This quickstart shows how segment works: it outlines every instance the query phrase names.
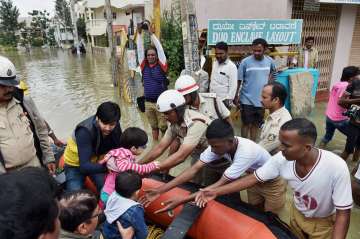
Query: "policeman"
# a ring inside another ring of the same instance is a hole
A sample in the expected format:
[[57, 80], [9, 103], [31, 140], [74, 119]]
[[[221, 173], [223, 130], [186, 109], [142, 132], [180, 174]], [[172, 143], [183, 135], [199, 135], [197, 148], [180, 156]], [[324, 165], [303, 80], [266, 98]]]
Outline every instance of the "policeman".
[[19, 79], [16, 74], [16, 69], [12, 62], [7, 58], [0, 56], [0, 150], [0, 173], [3, 173], [27, 167], [39, 167], [42, 165], [46, 166], [53, 174], [55, 170], [55, 160], [48, 141], [48, 131], [45, 123], [34, 103], [29, 96], [24, 96], [23, 91], [16, 87], [19, 83]]
[[164, 114], [166, 119], [170, 124], [170, 125], [161, 141], [146, 155], [142, 161], [144, 164], [154, 160], [164, 153], [167, 148], [171, 145], [173, 141], [179, 139], [181, 145], [178, 150], [167, 158], [163, 163], [163, 168], [169, 169], [183, 162], [191, 154], [193, 160], [197, 160], [201, 152], [207, 148], [207, 141], [205, 135], [206, 130], [210, 120], [207, 116], [186, 107], [185, 98], [176, 90], [167, 90], [160, 95], [157, 101], [157, 107], [158, 111]]
[[198, 93], [199, 87], [194, 78], [188, 75], [182, 75], [176, 80], [175, 85], [175, 89], [181, 93], [184, 97], [187, 105], [192, 109], [197, 111], [207, 116], [211, 121], [218, 118], [227, 120], [230, 124], [231, 119], [230, 118], [230, 112], [224, 104], [216, 95], [216, 93]]
[[[175, 83], [175, 89], [179, 91], [184, 97], [188, 106], [192, 109], [197, 111], [209, 117], [210, 120], [212, 121], [216, 119], [223, 119], [227, 121], [232, 124], [230, 116], [230, 112], [221, 99], [217, 98], [216, 93], [198, 93], [199, 87], [194, 78], [188, 75], [183, 75], [178, 78]], [[226, 169], [231, 165], [230, 161], [224, 158], [221, 158], [215, 162], [209, 163], [206, 168], [205, 166], [200, 173], [202, 176], [201, 183], [204, 185], [210, 185], [214, 183], [219, 180]], [[194, 163], [197, 160], [193, 160]]]

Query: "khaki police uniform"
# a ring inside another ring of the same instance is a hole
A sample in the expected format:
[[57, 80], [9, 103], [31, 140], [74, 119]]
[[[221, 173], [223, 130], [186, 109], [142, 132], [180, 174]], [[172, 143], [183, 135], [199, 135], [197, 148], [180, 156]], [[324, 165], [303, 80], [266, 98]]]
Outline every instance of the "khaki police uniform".
[[[41, 161], [43, 165], [50, 163], [55, 163], [55, 159], [49, 143], [48, 134], [48, 130], [44, 120], [41, 116], [33, 100], [28, 96], [21, 97], [21, 93], [16, 90], [13, 99], [6, 105], [0, 106], [2, 108], [2, 112], [0, 120], [1, 124], [0, 131], [0, 149], [5, 162], [6, 171], [2, 162], [0, 162], [0, 173], [31, 166], [40, 166]], [[33, 126], [31, 129], [29, 119], [31, 119]], [[34, 142], [34, 138], [38, 138], [39, 142]], [[21, 105], [20, 101], [22, 99], [23, 107]], [[36, 145], [40, 146], [37, 148], [34, 146]], [[36, 156], [34, 156], [34, 151], [36, 152]], [[41, 155], [41, 159], [37, 158]]]
[[284, 206], [286, 202], [286, 192], [287, 182], [280, 177], [275, 178], [275, 179], [267, 181], [263, 183], [258, 183], [251, 187], [247, 189], [248, 202], [252, 205], [259, 205], [264, 204], [264, 211], [270, 211], [274, 213], [278, 213]]
[[200, 153], [206, 149], [208, 145], [206, 140], [205, 134], [207, 127], [211, 122], [209, 118], [204, 115], [200, 113], [190, 109], [186, 109], [184, 115], [184, 120], [181, 125], [175, 124], [171, 124], [168, 128], [164, 136], [166, 138], [173, 139], [178, 138], [181, 144], [193, 145], [197, 145], [192, 155], [196, 154], [200, 155]]
[[223, 119], [230, 117], [230, 112], [224, 104], [220, 99], [216, 97], [216, 93], [198, 93], [200, 101], [199, 109], [193, 108], [195, 107], [190, 107], [190, 108], [198, 111], [208, 117], [211, 121], [218, 118]]
[[[171, 124], [168, 128], [164, 136], [166, 138], [172, 140], [178, 137], [180, 144], [189, 145], [197, 145], [191, 155], [192, 159], [191, 164], [193, 165], [200, 157], [200, 155], [208, 146], [207, 140], [205, 136], [206, 130], [211, 121], [208, 117], [196, 111], [190, 109], [186, 109], [184, 115], [184, 120], [181, 125], [175, 124]], [[196, 183], [201, 184], [203, 183], [204, 172], [200, 171], [195, 177], [193, 181]]]
[[265, 122], [262, 127], [259, 144], [260, 145], [264, 148], [271, 154], [273, 155], [277, 149], [280, 145], [279, 136], [279, 132], [282, 125], [293, 118], [285, 107], [282, 107], [268, 116], [265, 121]]
[[[14, 98], [6, 105], [0, 106], [0, 147], [5, 163], [5, 167], [9, 170], [13, 169], [17, 169], [29, 166], [40, 166], [40, 162], [36, 154], [36, 150], [34, 146], [34, 140], [33, 133], [30, 126], [30, 122], [28, 118], [24, 112], [21, 106], [19, 101]], [[3, 165], [0, 165], [0, 172], [4, 171]]]
[[331, 238], [335, 222], [335, 214], [326, 217], [320, 218], [311, 218], [305, 217], [295, 206], [293, 202], [290, 208], [290, 227], [292, 232], [300, 239], [304, 239], [308, 238], [313, 239], [326, 239]]
[[[194, 107], [190, 106], [190, 108], [195, 110], [199, 112], [208, 117], [211, 121], [219, 118], [224, 119], [230, 117], [230, 112], [223, 102], [223, 101], [216, 97], [216, 93], [199, 93], [199, 101], [200, 99], [199, 110]], [[217, 160], [217, 162], [209, 164], [206, 164], [202, 171], [202, 179], [200, 180], [205, 187], [212, 184], [219, 180], [226, 169], [231, 165], [228, 160], [222, 159], [224, 160]], [[194, 162], [198, 159], [196, 158]]]

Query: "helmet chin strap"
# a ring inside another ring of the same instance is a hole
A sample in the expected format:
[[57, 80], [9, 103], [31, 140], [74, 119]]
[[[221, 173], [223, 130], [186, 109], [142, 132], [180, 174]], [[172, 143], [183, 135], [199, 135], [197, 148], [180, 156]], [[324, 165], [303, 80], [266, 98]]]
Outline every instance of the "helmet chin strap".
[[177, 124], [179, 124], [179, 125], [184, 122], [184, 117], [186, 106], [187, 105], [184, 105], [180, 106], [176, 108], [175, 107], [175, 111], [177, 116], [178, 121]]

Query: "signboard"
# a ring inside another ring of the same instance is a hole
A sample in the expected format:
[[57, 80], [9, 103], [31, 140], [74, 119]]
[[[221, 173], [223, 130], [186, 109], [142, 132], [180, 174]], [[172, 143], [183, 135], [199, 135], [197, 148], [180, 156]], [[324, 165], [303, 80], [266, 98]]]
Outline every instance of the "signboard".
[[360, 0], [317, 0], [318, 2], [323, 3], [331, 3], [346, 4], [360, 4]]
[[285, 45], [294, 44], [301, 44], [301, 38], [302, 27], [303, 19], [281, 19], [277, 20], [269, 19], [266, 20], [262, 19], [241, 19], [237, 20], [233, 19], [224, 20], [216, 19], [210, 19], [208, 22], [208, 45], [214, 45], [218, 42], [223, 41], [230, 45], [247, 45], [252, 44], [252, 41], [257, 38], [263, 38], [270, 44], [281, 44]]

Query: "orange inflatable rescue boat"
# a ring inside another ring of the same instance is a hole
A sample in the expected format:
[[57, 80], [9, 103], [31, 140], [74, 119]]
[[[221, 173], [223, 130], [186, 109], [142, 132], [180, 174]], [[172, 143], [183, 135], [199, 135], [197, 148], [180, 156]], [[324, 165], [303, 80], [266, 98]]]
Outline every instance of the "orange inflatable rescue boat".
[[[297, 239], [288, 228], [288, 226], [272, 213], [264, 213], [254, 208], [250, 205], [239, 200], [239, 195], [233, 194], [220, 197], [208, 203], [197, 218], [193, 223], [187, 234], [188, 238], [201, 239], [273, 239], [277, 238], [284, 239]], [[173, 210], [166, 213], [155, 214], [154, 212], [162, 208], [161, 203], [171, 198], [185, 196], [198, 190], [198, 186], [192, 183], [186, 183], [163, 194], [149, 205], [145, 210], [145, 214], [147, 221], [151, 222], [164, 228], [168, 227], [181, 212], [184, 206], [180, 206]], [[143, 178], [143, 185], [140, 192], [140, 196], [144, 195], [144, 190], [157, 187], [172, 179], [170, 175], [165, 179], [161, 176], [156, 174], [148, 178]], [[96, 193], [96, 188], [87, 177], [85, 183], [88, 188]], [[63, 160], [61, 157], [59, 165], [61, 168], [63, 165]]]
[[[190, 238], [201, 239], [220, 239], [224, 238], [233, 239], [252, 239], [291, 238], [296, 238], [290, 231], [287, 225], [276, 216], [274, 214], [261, 212], [249, 205], [239, 200], [240, 197], [233, 195], [221, 197], [208, 203], [199, 216], [194, 222], [187, 234]], [[171, 198], [185, 196], [199, 189], [195, 184], [188, 183], [173, 189], [163, 194], [149, 205], [145, 210], [146, 218], [150, 221], [158, 225], [165, 227], [169, 226], [174, 219], [178, 216], [183, 208], [183, 206], [179, 206], [173, 211], [166, 213], [154, 214], [155, 211], [163, 207], [161, 203]], [[153, 175], [152, 177], [143, 179], [143, 186], [140, 195], [143, 195], [143, 190], [158, 187], [164, 183], [162, 178], [158, 175]], [[171, 179], [170, 175], [166, 181]]]

